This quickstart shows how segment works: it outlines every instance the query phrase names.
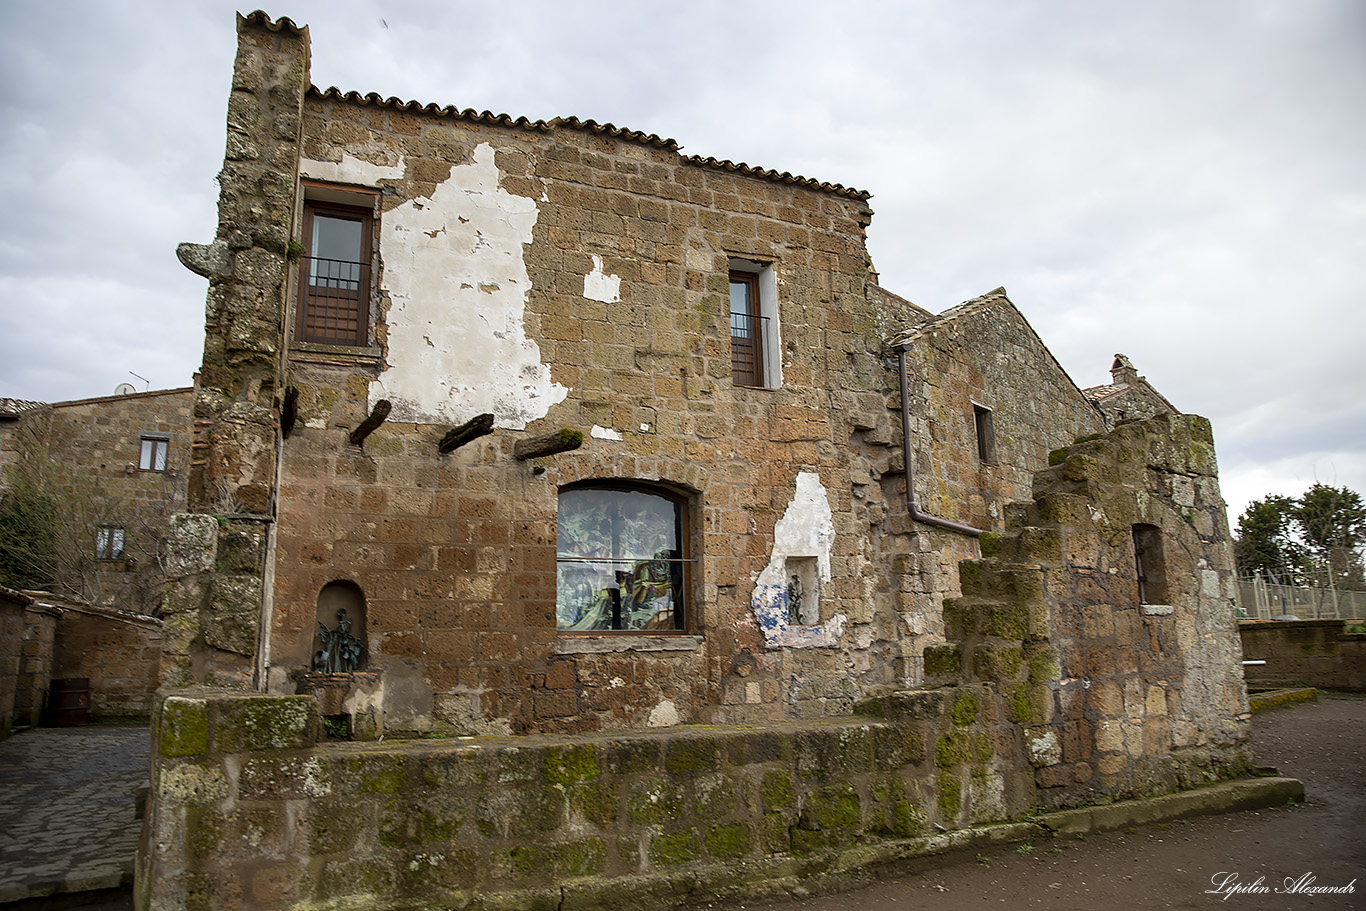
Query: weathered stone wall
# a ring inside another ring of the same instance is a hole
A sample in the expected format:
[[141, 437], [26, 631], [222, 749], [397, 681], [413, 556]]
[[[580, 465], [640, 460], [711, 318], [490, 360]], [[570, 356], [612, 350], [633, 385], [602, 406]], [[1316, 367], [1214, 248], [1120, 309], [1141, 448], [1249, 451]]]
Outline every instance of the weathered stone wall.
[[1244, 658], [1264, 660], [1265, 665], [1248, 665], [1243, 669], [1248, 686], [1262, 688], [1291, 685], [1358, 691], [1366, 690], [1366, 635], [1344, 633], [1346, 620], [1317, 620], [1312, 621], [1245, 622], [1238, 624]]
[[998, 769], [973, 692], [899, 694], [860, 706], [867, 714], [816, 723], [680, 728], [662, 732], [354, 744], [316, 742], [319, 720], [312, 698], [212, 694], [200, 690], [169, 694], [154, 720], [154, 763], [148, 832], [157, 832], [155, 850], [144, 849], [139, 870], [139, 899], [159, 908], [286, 909], [309, 900], [372, 909], [458, 907], [671, 907], [682, 899], [762, 894], [764, 882], [827, 874], [901, 843], [1024, 810], [982, 790], [981, 782], [941, 771], [966, 752], [980, 768]]
[[26, 607], [32, 600], [22, 593], [0, 586], [0, 739], [9, 736], [15, 720], [15, 709], [24, 639]]
[[162, 680], [171, 686], [197, 682], [221, 686], [250, 686], [262, 683], [256, 659], [264, 645], [261, 617], [267, 608], [279, 432], [278, 417], [284, 392], [281, 376], [286, 291], [298, 175], [298, 145], [303, 95], [308, 86], [308, 30], [255, 13], [238, 17], [238, 48], [228, 105], [225, 163], [219, 175], [220, 194], [216, 238], [208, 245], [182, 244], [176, 252], [186, 266], [209, 279], [203, 365], [197, 378], [188, 511], [173, 522], [171, 577], [163, 608], [167, 619]]
[[53, 676], [53, 664], [55, 632], [60, 610], [40, 601], [29, 605], [25, 611], [23, 635], [16, 687], [14, 714], [15, 723], [36, 726], [41, 720], [42, 714], [47, 705], [47, 696]]
[[[1007, 717], [1024, 726], [1022, 762], [1034, 766], [1039, 804], [1054, 808], [1101, 796], [1147, 795], [1222, 776], [1241, 764], [1248, 713], [1235, 620], [1235, 573], [1224, 504], [1219, 494], [1210, 424], [1196, 416], [1169, 416], [1121, 426], [1107, 435], [1053, 453], [1054, 467], [1035, 476], [1035, 502], [1015, 506], [1006, 532], [983, 539], [983, 559], [962, 566], [963, 598], [945, 605], [949, 643], [926, 651], [927, 677], [932, 683], [983, 682], [1000, 698]], [[1161, 593], [1161, 603], [1139, 599], [1134, 526], [1155, 528], [1156, 540], [1147, 541], [1147, 593]]]
[[57, 678], [88, 678], [90, 682], [90, 718], [95, 721], [149, 718], [159, 683], [161, 620], [95, 607], [65, 604], [55, 631], [53, 676]]

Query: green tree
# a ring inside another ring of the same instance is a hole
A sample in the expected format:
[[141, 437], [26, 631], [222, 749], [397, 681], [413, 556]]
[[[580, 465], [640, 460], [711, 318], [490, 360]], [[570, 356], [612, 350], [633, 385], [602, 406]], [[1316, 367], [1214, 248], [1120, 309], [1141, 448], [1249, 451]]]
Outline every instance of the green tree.
[[1345, 487], [1338, 488], [1316, 482], [1298, 501], [1294, 515], [1303, 540], [1319, 569], [1325, 568], [1332, 574], [1322, 582], [1340, 587], [1359, 587], [1363, 584], [1362, 546], [1366, 541], [1366, 506], [1358, 493]]
[[1236, 563], [1240, 575], [1250, 576], [1260, 572], [1285, 584], [1294, 584], [1300, 581], [1306, 568], [1306, 549], [1296, 538], [1299, 502], [1296, 498], [1273, 494], [1251, 502], [1238, 520], [1234, 544]]

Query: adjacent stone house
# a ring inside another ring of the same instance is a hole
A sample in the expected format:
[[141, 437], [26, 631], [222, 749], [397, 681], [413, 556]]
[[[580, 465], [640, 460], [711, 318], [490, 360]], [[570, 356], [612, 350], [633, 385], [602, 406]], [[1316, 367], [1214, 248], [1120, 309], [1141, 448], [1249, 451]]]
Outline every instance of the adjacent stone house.
[[152, 615], [159, 612], [165, 569], [163, 563], [170, 516], [185, 510], [191, 431], [192, 387], [51, 403], [0, 399], [0, 493], [41, 498], [53, 511], [59, 525], [47, 546], [51, 578], [35, 580], [56, 592], [91, 603]]
[[[266, 909], [343, 897], [385, 908], [437, 891], [450, 904], [500, 890], [556, 905], [568, 883], [644, 877], [640, 900], [737, 868], [791, 877], [851, 850], [1052, 807], [1194, 785], [1243, 770], [1246, 709], [1233, 609], [1233, 566], [1208, 421], [1167, 410], [1145, 422], [1120, 422], [1072, 382], [1001, 289], [936, 316], [879, 287], [863, 238], [872, 216], [866, 191], [682, 152], [675, 141], [577, 118], [538, 121], [309, 86], [309, 31], [258, 12], [240, 18], [216, 238], [180, 247], [181, 261], [209, 279], [204, 361], [196, 392], [188, 512], [175, 517], [162, 673], [171, 690], [158, 710], [154, 791], [140, 876], [145, 901], [174, 908], [208, 897]], [[362, 876], [329, 875], [362, 862]]]

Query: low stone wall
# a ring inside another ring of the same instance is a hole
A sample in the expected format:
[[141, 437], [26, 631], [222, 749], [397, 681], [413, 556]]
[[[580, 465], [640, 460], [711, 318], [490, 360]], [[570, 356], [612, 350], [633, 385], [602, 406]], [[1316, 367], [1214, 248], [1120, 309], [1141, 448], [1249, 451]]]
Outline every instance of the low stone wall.
[[1245, 660], [1265, 660], [1265, 665], [1245, 665], [1244, 674], [1248, 687], [1264, 687], [1294, 685], [1353, 691], [1366, 691], [1366, 635], [1344, 633], [1345, 621], [1341, 620], [1241, 622], [1239, 630]]
[[[860, 715], [839, 720], [754, 726], [680, 726], [664, 731], [558, 736], [489, 737], [368, 743], [322, 741], [317, 701], [311, 696], [278, 697], [203, 690], [168, 691], [153, 717], [153, 782], [138, 872], [138, 900], [142, 908], [286, 909], [665, 908], [701, 898], [725, 901], [775, 892], [800, 880], [842, 875], [897, 852], [923, 853], [918, 840], [1022, 815], [1033, 804], [1033, 775], [1021, 769], [1022, 736], [989, 686], [892, 694], [860, 705]], [[1235, 775], [1247, 764], [1231, 753], [1213, 778]]]
[[0, 586], [0, 740], [10, 735], [15, 717], [15, 707], [24, 635], [26, 606], [31, 600], [22, 593]]
[[57, 678], [86, 678], [90, 680], [91, 720], [149, 719], [159, 681], [161, 642], [161, 621], [155, 618], [94, 606], [65, 605], [56, 627], [53, 676]]
[[53, 655], [55, 632], [60, 613], [58, 608], [50, 604], [35, 601], [25, 609], [23, 639], [20, 645], [21, 655], [18, 668], [14, 713], [14, 723], [35, 726], [39, 724], [47, 704], [47, 695], [53, 675]]

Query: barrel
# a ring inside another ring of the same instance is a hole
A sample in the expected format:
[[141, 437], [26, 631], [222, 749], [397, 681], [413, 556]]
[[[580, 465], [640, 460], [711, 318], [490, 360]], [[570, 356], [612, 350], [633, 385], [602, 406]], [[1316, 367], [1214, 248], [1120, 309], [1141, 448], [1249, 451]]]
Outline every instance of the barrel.
[[53, 679], [50, 686], [49, 708], [53, 724], [57, 726], [77, 726], [87, 724], [90, 706], [89, 678]]

